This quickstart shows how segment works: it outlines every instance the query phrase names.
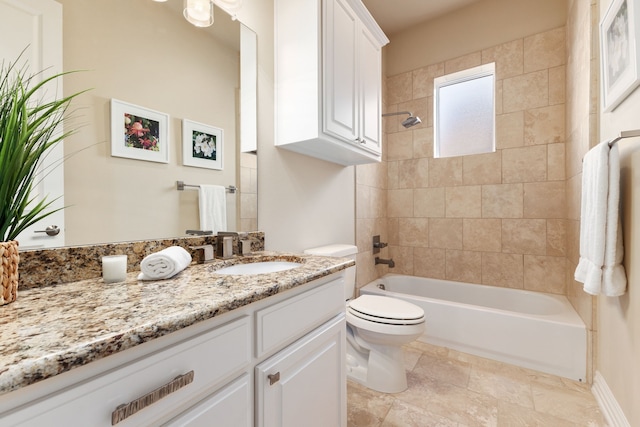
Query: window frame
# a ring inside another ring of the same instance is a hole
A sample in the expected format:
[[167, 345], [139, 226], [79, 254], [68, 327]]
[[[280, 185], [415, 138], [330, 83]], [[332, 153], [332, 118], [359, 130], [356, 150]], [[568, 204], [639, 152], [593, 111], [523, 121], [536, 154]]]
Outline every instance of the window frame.
[[[444, 158], [468, 155], [492, 153], [496, 151], [496, 79], [495, 62], [493, 62], [434, 78], [434, 91], [433, 134], [434, 140], [433, 145], [434, 153], [434, 158]], [[492, 117], [492, 133], [491, 150], [474, 153], [464, 153], [445, 156], [440, 156], [441, 139], [439, 135], [439, 127], [440, 113], [439, 109], [440, 103], [440, 89], [446, 87], [485, 77], [492, 77], [491, 106], [493, 112]]]

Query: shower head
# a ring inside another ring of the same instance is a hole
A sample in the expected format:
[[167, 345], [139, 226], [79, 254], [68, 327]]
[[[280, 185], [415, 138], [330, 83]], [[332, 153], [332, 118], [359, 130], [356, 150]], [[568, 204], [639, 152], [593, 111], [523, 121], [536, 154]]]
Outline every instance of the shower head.
[[421, 123], [421, 119], [418, 117], [413, 115], [411, 112], [407, 111], [401, 111], [403, 112], [388, 113], [382, 114], [383, 118], [385, 116], [391, 116], [408, 114], [410, 116], [402, 122], [402, 124], [405, 128], [409, 128], [413, 126]]
[[405, 128], [409, 128], [413, 126], [421, 123], [421, 119], [419, 117], [410, 115], [407, 119], [402, 122], [402, 124]]

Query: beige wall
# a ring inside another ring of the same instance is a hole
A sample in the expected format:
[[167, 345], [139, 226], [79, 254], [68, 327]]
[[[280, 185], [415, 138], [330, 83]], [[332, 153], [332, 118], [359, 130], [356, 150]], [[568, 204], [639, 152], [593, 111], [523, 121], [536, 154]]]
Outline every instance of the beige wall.
[[[69, 93], [89, 87], [93, 89], [74, 104], [81, 108], [78, 121], [82, 126], [78, 133], [65, 141], [65, 153], [73, 153], [86, 146], [91, 146], [65, 162], [65, 203], [70, 206], [65, 210], [68, 245], [178, 236], [188, 229], [199, 228], [197, 191], [178, 192], [175, 188], [176, 179], [195, 184], [236, 185], [236, 118], [239, 62], [236, 51], [222, 45], [185, 21], [179, 13], [155, 2], [120, 0], [101, 0], [89, 2], [78, 0], [59, 0], [63, 4], [64, 34], [64, 66], [66, 70], [84, 69], [88, 71], [65, 78], [65, 91]], [[117, 99], [170, 114], [170, 164], [153, 163], [110, 156], [109, 102], [112, 97]], [[181, 136], [181, 122], [183, 118], [224, 128], [224, 171], [182, 166]], [[228, 228], [236, 229], [236, 196], [228, 195]]]
[[[621, 158], [621, 182], [622, 224], [625, 247], [624, 265], [627, 273], [628, 285], [627, 293], [620, 297], [598, 297], [597, 330], [598, 328], [596, 370], [600, 372], [623, 411], [629, 424], [633, 426], [640, 425], [640, 407], [637, 400], [640, 395], [640, 309], [640, 220], [638, 213], [640, 206], [640, 140], [635, 138], [618, 142]], [[636, 90], [611, 113], [600, 113], [600, 139], [605, 140], [616, 136], [622, 131], [639, 129], [638, 111], [640, 111], [640, 91]], [[600, 0], [598, 12], [594, 12], [595, 20], [601, 19], [612, 1], [608, 0]]]

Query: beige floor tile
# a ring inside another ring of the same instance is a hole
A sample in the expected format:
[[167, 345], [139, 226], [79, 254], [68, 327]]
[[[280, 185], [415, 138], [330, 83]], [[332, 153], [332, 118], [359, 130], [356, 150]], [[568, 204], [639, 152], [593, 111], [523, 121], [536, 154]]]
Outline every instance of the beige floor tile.
[[447, 418], [429, 412], [419, 407], [414, 406], [398, 400], [396, 400], [392, 406], [387, 416], [380, 427], [458, 427], [458, 423]]
[[402, 393], [390, 394], [379, 393], [352, 382], [348, 381], [348, 427], [411, 427], [415, 426], [472, 427], [484, 426], [515, 427], [605, 427], [606, 425], [588, 385], [567, 379], [416, 341], [405, 347], [405, 365], [407, 369], [408, 389]]

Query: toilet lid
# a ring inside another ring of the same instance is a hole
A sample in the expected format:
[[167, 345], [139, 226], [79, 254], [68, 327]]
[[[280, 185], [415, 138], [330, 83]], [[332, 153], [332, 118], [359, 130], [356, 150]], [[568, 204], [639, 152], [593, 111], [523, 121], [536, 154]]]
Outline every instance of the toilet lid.
[[380, 323], [399, 324], [415, 324], [424, 322], [424, 312], [422, 308], [408, 302], [399, 299], [381, 296], [367, 294], [359, 297], [349, 302], [348, 307], [349, 312], [355, 316], [367, 320]]

